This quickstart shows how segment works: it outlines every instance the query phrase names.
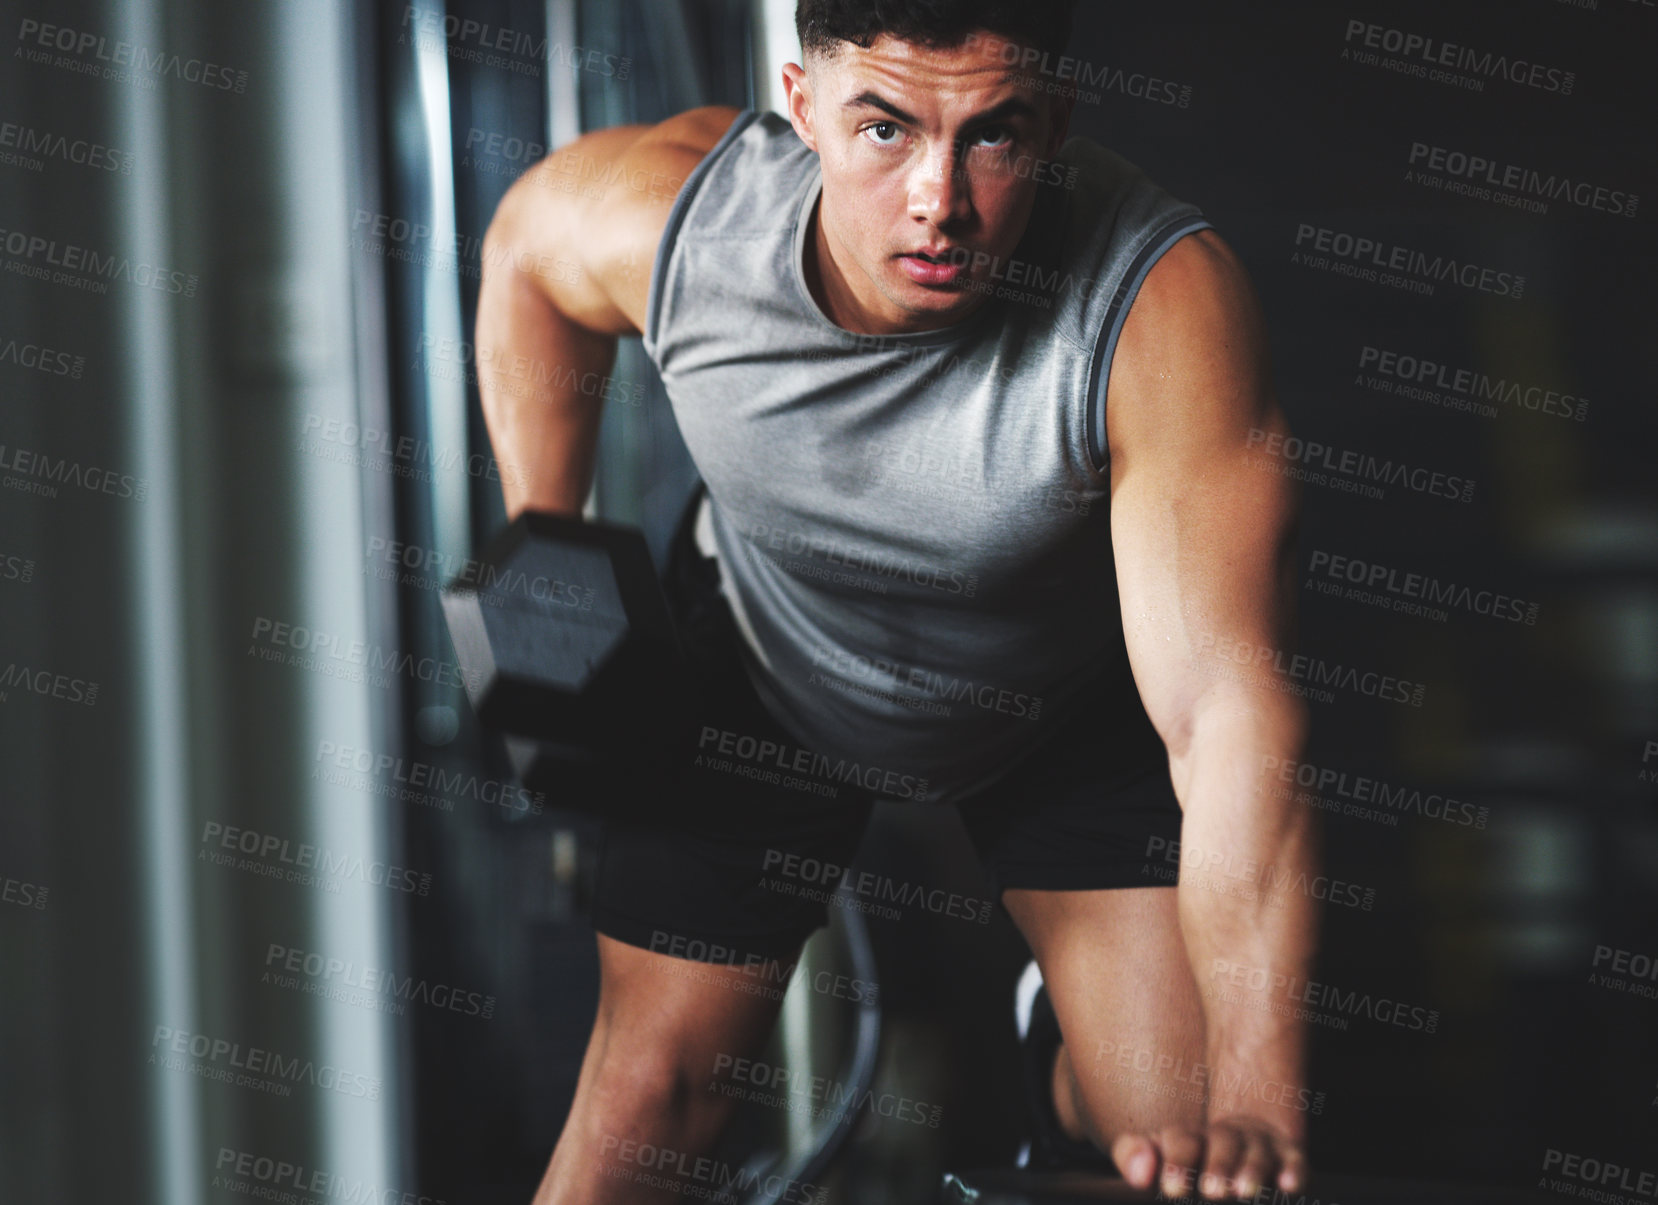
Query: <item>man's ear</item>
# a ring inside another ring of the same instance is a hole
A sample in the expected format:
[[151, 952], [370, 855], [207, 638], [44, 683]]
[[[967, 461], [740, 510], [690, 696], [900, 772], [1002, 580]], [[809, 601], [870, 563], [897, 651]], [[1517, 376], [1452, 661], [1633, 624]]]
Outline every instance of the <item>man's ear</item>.
[[807, 69], [796, 63], [787, 63], [782, 68], [786, 113], [795, 132], [806, 145], [814, 151], [818, 150], [813, 123], [812, 83], [811, 74]]

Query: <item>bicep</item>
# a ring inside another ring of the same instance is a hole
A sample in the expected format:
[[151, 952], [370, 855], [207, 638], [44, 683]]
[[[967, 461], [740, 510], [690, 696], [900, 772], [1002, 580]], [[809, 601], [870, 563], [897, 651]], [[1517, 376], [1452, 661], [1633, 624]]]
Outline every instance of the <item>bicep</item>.
[[1278, 462], [1259, 452], [1265, 434], [1285, 430], [1285, 417], [1273, 398], [1261, 315], [1242, 268], [1217, 235], [1206, 231], [1181, 239], [1148, 275], [1125, 324], [1111, 371], [1107, 423], [1110, 452], [1112, 539], [1130, 665], [1149, 715], [1173, 755], [1186, 748], [1198, 702], [1221, 682], [1222, 651], [1282, 648], [1290, 621], [1289, 559], [1292, 555], [1298, 493]]

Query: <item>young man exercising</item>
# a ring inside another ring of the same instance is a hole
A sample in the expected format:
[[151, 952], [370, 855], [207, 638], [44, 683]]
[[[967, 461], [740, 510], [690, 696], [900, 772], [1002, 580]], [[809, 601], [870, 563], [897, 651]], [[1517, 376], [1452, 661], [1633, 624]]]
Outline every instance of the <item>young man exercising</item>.
[[[1307, 720], [1288, 684], [1230, 651], [1282, 649], [1289, 624], [1294, 488], [1249, 450], [1286, 424], [1272, 395], [1262, 320], [1242, 266], [1204, 219], [1101, 146], [1066, 136], [1072, 101], [1050, 87], [1070, 29], [1069, 3], [1032, 0], [869, 2], [801, 0], [797, 13], [805, 63], [784, 68], [788, 117], [703, 107], [658, 124], [596, 131], [555, 152], [511, 187], [488, 229], [477, 329], [484, 411], [497, 458], [534, 469], [505, 485], [506, 509], [580, 513], [592, 479], [600, 400], [573, 383], [608, 373], [619, 335], [643, 335], [706, 489], [682, 525], [666, 585], [707, 692], [705, 742], [812, 751], [862, 768], [828, 792], [684, 766], [662, 815], [607, 819], [594, 915], [601, 966], [601, 1002], [571, 1111], [535, 1200], [541, 1205], [677, 1199], [650, 1176], [604, 1173], [634, 1141], [694, 1157], [711, 1149], [734, 1103], [706, 1087], [719, 1068], [759, 1053], [777, 1015], [776, 994], [741, 989], [781, 982], [825, 912], [767, 878], [787, 856], [848, 864], [875, 796], [956, 804], [1005, 909], [1031, 945], [1063, 1042], [1040, 1071], [1050, 1150], [1090, 1142], [1134, 1185], [1232, 1199], [1306, 1183], [1305, 1027], [1246, 985], [1308, 974], [1315, 945], [1317, 846], [1311, 811], [1271, 788], [1267, 767], [1297, 760]], [[555, 384], [526, 392], [503, 364], [555, 364]], [[555, 187], [567, 171], [613, 181], [600, 199]]]

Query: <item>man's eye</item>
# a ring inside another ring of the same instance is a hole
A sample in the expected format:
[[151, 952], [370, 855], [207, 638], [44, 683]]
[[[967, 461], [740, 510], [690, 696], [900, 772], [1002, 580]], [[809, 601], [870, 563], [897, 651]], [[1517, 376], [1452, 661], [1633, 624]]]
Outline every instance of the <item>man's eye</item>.
[[998, 148], [1006, 145], [1012, 141], [1012, 132], [1004, 127], [987, 127], [975, 133], [972, 138], [971, 145], [977, 147]]
[[884, 146], [891, 145], [896, 141], [900, 131], [895, 122], [877, 122], [865, 128], [864, 132], [875, 144]]

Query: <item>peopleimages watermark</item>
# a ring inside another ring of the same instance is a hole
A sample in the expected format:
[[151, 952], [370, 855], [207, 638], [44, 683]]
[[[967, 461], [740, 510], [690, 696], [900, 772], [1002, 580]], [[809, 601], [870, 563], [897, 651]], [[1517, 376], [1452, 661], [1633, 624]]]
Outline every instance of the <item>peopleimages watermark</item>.
[[135, 160], [134, 154], [90, 140], [7, 121], [0, 121], [0, 164], [23, 167], [27, 170], [41, 172], [49, 159], [98, 171], [117, 172], [130, 176]]
[[[1000, 515], [1029, 508], [1088, 517], [1096, 501], [1104, 502], [1106, 491], [1091, 492], [1054, 486], [1026, 486], [1021, 482], [1009, 482], [1005, 488], [994, 488], [985, 471], [985, 459], [932, 449], [924, 444], [890, 444], [871, 439], [862, 446], [858, 471], [861, 483], [902, 494], [917, 495], [976, 510], [994, 506]], [[935, 382], [962, 364], [976, 381], [987, 380], [987, 366], [952, 355], [949, 361], [927, 374], [926, 382]], [[929, 349], [908, 348], [896, 354], [890, 364], [914, 358]], [[818, 359], [835, 353], [815, 353]]]
[[1431, 358], [1393, 351], [1367, 344], [1360, 347], [1356, 384], [1380, 392], [1495, 418], [1500, 412], [1495, 402], [1513, 409], [1583, 421], [1588, 417], [1588, 398], [1471, 369], [1452, 367]]
[[84, 373], [87, 358], [69, 352], [15, 339], [8, 339], [0, 343], [0, 365], [10, 364], [52, 376], [63, 376], [78, 380]]
[[1044, 699], [1024, 691], [914, 665], [858, 654], [844, 648], [819, 647], [813, 649], [808, 685], [817, 685], [845, 694], [853, 694], [923, 713], [951, 716], [951, 704], [962, 703], [981, 709], [1032, 721], [1040, 719]]
[[434, 471], [463, 471], [470, 477], [513, 484], [528, 484], [531, 473], [526, 467], [500, 463], [482, 452], [465, 454], [453, 448], [441, 448], [425, 440], [354, 423], [346, 419], [327, 417], [314, 412], [306, 414], [295, 449], [327, 460], [429, 483], [434, 480]]
[[330, 1064], [303, 1059], [213, 1036], [157, 1025], [152, 1036], [149, 1064], [176, 1070], [190, 1070], [201, 1077], [289, 1097], [295, 1085], [314, 1087], [352, 1097], [371, 1100], [381, 1099], [382, 1079], [345, 1071]]
[[1032, 46], [1023, 46], [1003, 38], [991, 38], [976, 33], [968, 35], [966, 48], [983, 47], [1013, 72], [1015, 83], [1039, 92], [1075, 97], [1089, 103], [1098, 103], [1106, 92], [1114, 92], [1124, 96], [1184, 109], [1190, 106], [1193, 90], [1191, 85], [1178, 83], [1146, 72], [1120, 66], [1096, 63]]
[[1416, 1032], [1436, 1034], [1440, 1017], [1438, 1010], [1405, 1003], [1387, 996], [1375, 996], [1241, 962], [1218, 958], [1212, 960], [1204, 995], [1229, 1003], [1319, 1024], [1338, 1030], [1348, 1030], [1350, 1019], [1361, 1018]]
[[1526, 276], [1437, 253], [1433, 253], [1308, 222], [1298, 223], [1290, 263], [1432, 297], [1441, 283], [1488, 295], [1519, 302], [1524, 294]]
[[[664, 969], [669, 975], [746, 994], [780, 1001], [799, 963], [789, 963], [697, 937], [659, 929], [652, 931], [648, 948], [673, 960]], [[824, 969], [800, 980], [802, 986], [818, 994], [859, 1004], [875, 1004], [880, 996], [878, 983]], [[715, 967], [738, 972], [740, 978], [713, 973]]]
[[578, 263], [548, 253], [526, 251], [510, 244], [486, 244], [486, 238], [456, 232], [444, 244], [430, 245], [435, 230], [425, 223], [359, 208], [354, 213], [348, 247], [353, 250], [411, 264], [418, 267], [451, 272], [471, 280], [480, 280], [484, 269], [505, 264], [552, 281], [575, 284], [581, 280], [582, 270]]
[[39, 669], [12, 661], [0, 675], [0, 703], [8, 700], [10, 690], [18, 690], [44, 698], [90, 707], [96, 704], [100, 690], [100, 683], [45, 669]]
[[[1137, 1094], [1155, 1095], [1206, 1103], [1213, 1095], [1229, 1101], [1255, 1100], [1314, 1114], [1323, 1114], [1327, 1093], [1274, 1079], [1191, 1061], [1180, 1055], [1102, 1038], [1095, 1047], [1093, 1073], [1109, 1082], [1134, 1084]], [[1128, 1072], [1151, 1078], [1135, 1080]]]
[[939, 1128], [942, 1106], [840, 1082], [761, 1061], [718, 1052], [707, 1092], [819, 1119], [838, 1120], [863, 1110], [871, 1117], [881, 1117], [935, 1129]]
[[103, 35], [23, 17], [17, 35], [20, 46], [14, 55], [32, 63], [41, 63], [118, 82], [133, 83], [147, 90], [154, 90], [158, 78], [172, 78], [214, 89], [242, 94], [246, 88], [250, 73], [199, 59], [161, 51], [118, 39], [112, 43]]
[[1453, 825], [1485, 829], [1490, 809], [1416, 787], [1397, 786], [1374, 776], [1263, 754], [1261, 770], [1273, 780], [1268, 789], [1279, 798], [1291, 798], [1306, 805], [1360, 819], [1396, 826], [1401, 815], [1411, 814]]
[[358, 639], [344, 639], [333, 633], [258, 616], [253, 624], [247, 655], [265, 661], [307, 669], [343, 679], [389, 688], [395, 674], [423, 682], [476, 689], [481, 671], [466, 672], [453, 663], [367, 643]]
[[454, 801], [463, 798], [487, 806], [498, 807], [512, 816], [539, 815], [546, 809], [545, 793], [462, 770], [452, 772], [420, 760], [324, 741], [319, 742], [311, 777], [327, 783], [443, 811], [453, 811]]
[[676, 196], [685, 178], [647, 170], [620, 160], [589, 155], [572, 146], [559, 147], [556, 154], [548, 156], [549, 148], [535, 141], [472, 126], [463, 141], [460, 166], [483, 174], [514, 175], [532, 163], [536, 169], [523, 177], [536, 186], [597, 200], [605, 199], [611, 188], [619, 185], [643, 196], [666, 199]]
[[1201, 847], [1195, 843], [1153, 835], [1148, 838], [1142, 872], [1169, 882], [1178, 874], [1181, 883], [1195, 880], [1195, 885], [1222, 894], [1253, 901], [1276, 902], [1289, 893], [1368, 912], [1374, 910], [1375, 888], [1300, 870], [1285, 869], [1247, 857], [1238, 857], [1231, 852]]
[[1074, 191], [1080, 181], [1080, 166], [1025, 153], [1014, 154], [1012, 146], [1000, 149], [984, 148], [979, 150], [972, 164], [960, 160], [951, 170], [952, 178], [957, 181], [971, 182], [980, 170], [988, 170], [1034, 181], [1038, 185]]
[[841, 786], [850, 786], [890, 798], [925, 800], [929, 780], [882, 767], [732, 730], [702, 725], [692, 766], [829, 798], [837, 797]]
[[34, 559], [0, 553], [0, 582], [16, 582], [27, 584], [33, 581], [37, 567]]
[[1550, 201], [1563, 201], [1580, 209], [1633, 219], [1637, 214], [1639, 195], [1565, 175], [1505, 163], [1501, 160], [1415, 140], [1410, 144], [1405, 182], [1419, 184], [1537, 214], [1547, 214]]
[[872, 871], [852, 872], [852, 867], [768, 847], [761, 866], [771, 877], [761, 879], [761, 886], [801, 898], [813, 898], [881, 916], [885, 919], [900, 919], [902, 907], [916, 907], [939, 916], [987, 925], [993, 912], [993, 901], [892, 878]]
[[816, 577], [821, 567], [843, 571], [835, 577], [837, 582], [885, 592], [889, 582], [900, 582], [949, 595], [972, 599], [978, 588], [978, 575], [938, 566], [925, 560], [873, 549], [864, 549], [824, 535], [810, 534], [757, 521], [750, 523], [746, 535], [759, 554], [785, 553], [790, 560], [766, 556], [779, 567], [801, 576]]
[[642, 405], [646, 394], [644, 384], [519, 354], [509, 355], [494, 347], [476, 348], [471, 342], [422, 333], [419, 352], [410, 366], [436, 379], [463, 382], [480, 388], [486, 379], [492, 391], [515, 397], [552, 400], [554, 390], [637, 407]]
[[1606, 1205], [1629, 1205], [1633, 1198], [1606, 1191], [1609, 1186], [1648, 1200], [1658, 1196], [1658, 1174], [1650, 1170], [1643, 1171], [1605, 1160], [1562, 1151], [1552, 1147], [1545, 1150], [1542, 1166], [1544, 1173], [1557, 1171], [1564, 1180], [1549, 1176], [1541, 1178], [1537, 1186]]
[[1620, 991], [1650, 999], [1658, 999], [1658, 957], [1649, 954], [1601, 945], [1596, 945], [1588, 981], [1590, 985]]
[[0, 444], [0, 486], [52, 499], [57, 497], [60, 486], [67, 486], [135, 501], [144, 501], [149, 486], [144, 479], [24, 448]]
[[312, 1205], [313, 1201], [329, 1200], [380, 1205], [447, 1205], [444, 1199], [346, 1177], [288, 1161], [222, 1146], [217, 1153], [211, 1187], [293, 1205]]
[[0, 876], [0, 902], [27, 909], [42, 910], [46, 908], [50, 892], [49, 887], [6, 876]]
[[[1475, 91], [1483, 91], [1486, 81], [1499, 80], [1562, 96], [1573, 93], [1577, 73], [1566, 69], [1356, 19], [1347, 21], [1341, 58]], [[1377, 51], [1399, 58], [1381, 58]]]
[[[1200, 635], [1195, 651], [1212, 655], [1212, 659], [1201, 663], [1208, 674], [1226, 676], [1253, 685], [1333, 703], [1332, 687], [1370, 698], [1422, 707], [1427, 685], [1303, 654], [1286, 654], [1284, 650], [1239, 639], [1218, 637], [1211, 632]], [[1229, 673], [1226, 667], [1214, 665], [1217, 660], [1252, 671], [1245, 674]]]
[[1309, 558], [1307, 587], [1323, 595], [1376, 606], [1398, 613], [1447, 622], [1451, 609], [1498, 620], [1535, 627], [1541, 604], [1462, 583], [1442, 581], [1436, 577], [1315, 548]]
[[785, 1205], [824, 1205], [828, 1198], [825, 1187], [747, 1168], [736, 1168], [721, 1160], [643, 1142], [636, 1139], [607, 1133], [602, 1137], [599, 1174], [698, 1199], [711, 1198], [733, 1192], [740, 1194], [763, 1192], [766, 1200], [781, 1202]]
[[[993, 255], [987, 252], [957, 248], [945, 257], [946, 262], [968, 269], [958, 288], [1002, 300], [1049, 310], [1057, 300], [1074, 292], [1081, 300], [1091, 297], [1100, 282], [1087, 274], [1078, 274], [1045, 262]], [[1016, 370], [1010, 363], [999, 368], [1004, 379], [1011, 379]]]
[[407, 1003], [421, 1003], [438, 1010], [491, 1020], [496, 997], [413, 976], [400, 976], [395, 972], [276, 943], [268, 944], [260, 982], [403, 1016]]
[[592, 611], [598, 591], [594, 585], [530, 574], [509, 564], [504, 566], [456, 556], [438, 550], [373, 536], [365, 551], [365, 572], [410, 588], [437, 590], [449, 585], [474, 588], [481, 605], [499, 607], [513, 603], [520, 607], [539, 608], [553, 612]]
[[98, 294], [108, 294], [110, 282], [124, 281], [139, 288], [190, 298], [195, 297], [199, 284], [199, 276], [116, 253], [105, 253], [95, 249], [20, 230], [0, 228], [0, 248], [9, 258], [2, 270], [24, 278], [65, 285]]
[[493, 68], [502, 68], [521, 74], [536, 74], [542, 61], [623, 81], [631, 78], [633, 63], [630, 58], [576, 45], [567, 45], [522, 31], [434, 9], [418, 9], [411, 4], [405, 8], [398, 38], [400, 44], [412, 43], [422, 49], [436, 49], [458, 59]]
[[1652, 782], [1658, 781], [1658, 768], [1652, 767], [1651, 763], [1658, 758], [1658, 740], [1645, 740], [1642, 754], [1642, 767], [1638, 772], [1637, 781]]
[[1246, 448], [1267, 453], [1253, 459], [1254, 467], [1275, 471], [1295, 480], [1326, 486], [1375, 501], [1386, 497], [1383, 486], [1401, 487], [1417, 493], [1462, 502], [1472, 501], [1476, 485], [1473, 479], [1405, 461], [1337, 447], [1314, 440], [1251, 427], [1246, 437]]
[[337, 891], [340, 880], [353, 880], [366, 885], [382, 887], [424, 897], [428, 895], [433, 875], [355, 854], [336, 854], [324, 847], [217, 821], [206, 821], [199, 839], [198, 860], [248, 871], [267, 877]]

